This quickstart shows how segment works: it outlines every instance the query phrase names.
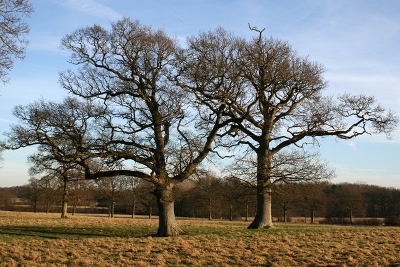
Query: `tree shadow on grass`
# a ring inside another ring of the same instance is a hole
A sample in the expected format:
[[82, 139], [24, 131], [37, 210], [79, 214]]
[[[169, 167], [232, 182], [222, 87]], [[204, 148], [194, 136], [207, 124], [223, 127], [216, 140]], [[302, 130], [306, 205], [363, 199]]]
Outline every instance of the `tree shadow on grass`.
[[28, 237], [50, 239], [69, 239], [73, 238], [77, 239], [86, 238], [101, 238], [108, 237], [131, 238], [136, 238], [152, 236], [155, 230], [151, 228], [137, 227], [118, 228], [118, 229], [102, 227], [78, 227], [70, 228], [72, 227], [67, 227], [29, 226], [0, 226], [0, 235], [4, 235], [24, 237]]

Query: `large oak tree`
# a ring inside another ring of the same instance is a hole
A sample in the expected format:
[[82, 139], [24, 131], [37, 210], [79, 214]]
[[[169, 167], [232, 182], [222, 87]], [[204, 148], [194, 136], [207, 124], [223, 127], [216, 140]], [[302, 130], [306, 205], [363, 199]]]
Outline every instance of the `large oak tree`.
[[188, 76], [197, 78], [187, 85], [196, 93], [197, 100], [215, 112], [221, 103], [225, 104], [223, 115], [235, 121], [228, 133], [231, 137], [236, 138], [236, 144], [231, 141], [228, 145], [246, 146], [256, 155], [257, 203], [257, 213], [249, 228], [272, 227], [271, 200], [273, 159], [279, 152], [294, 146], [300, 147], [317, 142], [317, 137], [332, 136], [343, 139], [350, 139], [365, 134], [384, 133], [389, 134], [397, 126], [397, 117], [379, 105], [372, 96], [343, 94], [335, 98], [324, 93], [327, 84], [323, 77], [324, 67], [319, 64], [297, 54], [288, 43], [276, 39], [264, 37], [263, 30], [252, 29], [257, 34], [253, 39], [246, 40], [219, 28], [217, 30], [203, 33], [188, 40], [188, 48], [182, 56], [186, 61], [176, 79], [183, 84]]
[[[177, 84], [174, 80], [178, 56], [181, 50], [176, 41], [160, 30], [154, 30], [135, 21], [126, 18], [112, 24], [110, 31], [97, 25], [76, 30], [76, 31], [62, 39], [62, 47], [71, 52], [71, 62], [81, 67], [76, 70], [63, 72], [60, 77], [62, 86], [70, 92], [83, 98], [100, 100], [108, 110], [108, 116], [104, 116], [101, 122], [103, 131], [97, 147], [89, 151], [92, 159], [104, 159], [111, 163], [118, 162], [122, 168], [113, 170], [94, 171], [85, 160], [81, 162], [86, 171], [86, 179], [93, 179], [121, 175], [140, 178], [155, 184], [154, 194], [157, 198], [159, 215], [159, 223], [158, 236], [166, 236], [177, 235], [181, 233], [175, 218], [173, 189], [175, 185], [190, 177], [199, 165], [213, 149], [213, 144], [219, 130], [227, 125], [229, 121], [221, 121], [222, 113], [217, 111], [212, 112], [207, 108], [200, 107], [188, 89]], [[216, 108], [222, 111], [226, 104], [222, 103]]]

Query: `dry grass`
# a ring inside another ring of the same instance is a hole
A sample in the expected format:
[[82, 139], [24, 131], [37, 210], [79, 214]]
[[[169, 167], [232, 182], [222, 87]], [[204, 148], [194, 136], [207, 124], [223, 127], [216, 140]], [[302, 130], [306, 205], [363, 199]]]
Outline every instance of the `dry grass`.
[[58, 214], [41, 214], [6, 212], [0, 211], [0, 266], [393, 266], [400, 266], [400, 227], [350, 227], [318, 225], [278, 224], [274, 229], [246, 230], [247, 222], [204, 221], [200, 220], [180, 220], [179, 224], [188, 234], [177, 237], [161, 238], [153, 237], [157, 227], [157, 220], [121, 218], [109, 219], [105, 217], [76, 216], [68, 219], [60, 219]]

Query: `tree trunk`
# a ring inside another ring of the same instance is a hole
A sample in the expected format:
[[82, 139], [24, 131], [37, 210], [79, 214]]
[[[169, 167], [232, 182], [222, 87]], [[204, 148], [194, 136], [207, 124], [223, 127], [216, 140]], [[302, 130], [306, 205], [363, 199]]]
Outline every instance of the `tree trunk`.
[[152, 219], [152, 203], [150, 203], [149, 206], [149, 217], [147, 218]]
[[264, 144], [260, 144], [259, 150], [257, 154], [257, 206], [256, 215], [253, 221], [249, 226], [248, 229], [269, 228], [273, 227], [272, 218], [272, 189], [271, 174], [270, 170], [271, 166], [272, 155], [268, 148], [267, 142]]
[[307, 209], [304, 209], [304, 217], [305, 215], [304, 219], [305, 219], [304, 223], [307, 223]]
[[110, 218], [114, 218], [115, 210], [115, 202], [114, 197], [113, 195], [110, 202], [109, 215]]
[[172, 192], [173, 185], [169, 185], [165, 186], [161, 185], [156, 188], [154, 193], [157, 199], [158, 210], [159, 214], [159, 226], [157, 236], [164, 237], [173, 236], [177, 236], [184, 232], [179, 228], [175, 216], [174, 209], [174, 205], [173, 190]]
[[66, 179], [64, 179], [64, 183], [62, 203], [62, 209], [61, 218], [67, 218], [68, 200], [69, 189], [68, 186], [68, 180]]
[[72, 216], [74, 216], [76, 212], [77, 204], [78, 203], [74, 203], [73, 206], [72, 212]]
[[229, 218], [230, 221], [233, 221], [233, 205], [230, 201], [229, 206], [230, 213]]
[[246, 214], [245, 221], [248, 221], [249, 215], [249, 205], [247, 201], [246, 204]]
[[37, 211], [37, 201], [35, 200], [33, 204], [33, 212], [36, 213]]
[[136, 199], [134, 198], [132, 203], [131, 218], [134, 218], [135, 216], [136, 203]]
[[208, 211], [209, 215], [208, 218], [210, 220], [212, 220], [212, 198], [213, 197], [209, 196], [208, 207]]
[[284, 219], [283, 217], [285, 224], [287, 221], [287, 209], [285, 208], [283, 208], [284, 216], [283, 215]]
[[314, 209], [311, 209], [311, 224], [314, 224], [315, 222], [315, 213]]
[[272, 199], [271, 194], [272, 196], [272, 190], [270, 186], [266, 186], [260, 185], [262, 186], [257, 186], [257, 208], [256, 215], [253, 221], [248, 228], [249, 229], [269, 228], [273, 227], [272, 218]]
[[354, 210], [350, 209], [350, 223], [352, 226], [353, 222], [353, 211]]

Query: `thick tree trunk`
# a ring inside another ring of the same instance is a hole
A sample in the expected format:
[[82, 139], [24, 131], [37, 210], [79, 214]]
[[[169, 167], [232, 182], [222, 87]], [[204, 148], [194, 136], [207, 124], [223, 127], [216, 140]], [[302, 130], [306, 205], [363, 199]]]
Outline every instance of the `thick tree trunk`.
[[260, 185], [262, 186], [257, 186], [257, 208], [256, 215], [253, 221], [249, 226], [248, 229], [269, 228], [273, 227], [272, 218], [272, 190], [270, 186], [264, 186]]
[[159, 215], [159, 226], [157, 236], [163, 237], [180, 235], [183, 231], [179, 228], [177, 223], [174, 211], [174, 201], [172, 189], [174, 185], [168, 185], [166, 186], [158, 186], [154, 192], [157, 198], [157, 202]]
[[269, 153], [267, 146], [263, 146], [263, 150], [260, 150], [257, 155], [257, 208], [256, 215], [253, 221], [249, 226], [248, 229], [269, 228], [273, 227], [272, 218], [272, 186], [270, 174], [271, 174], [270, 170], [271, 164], [272, 154]]

